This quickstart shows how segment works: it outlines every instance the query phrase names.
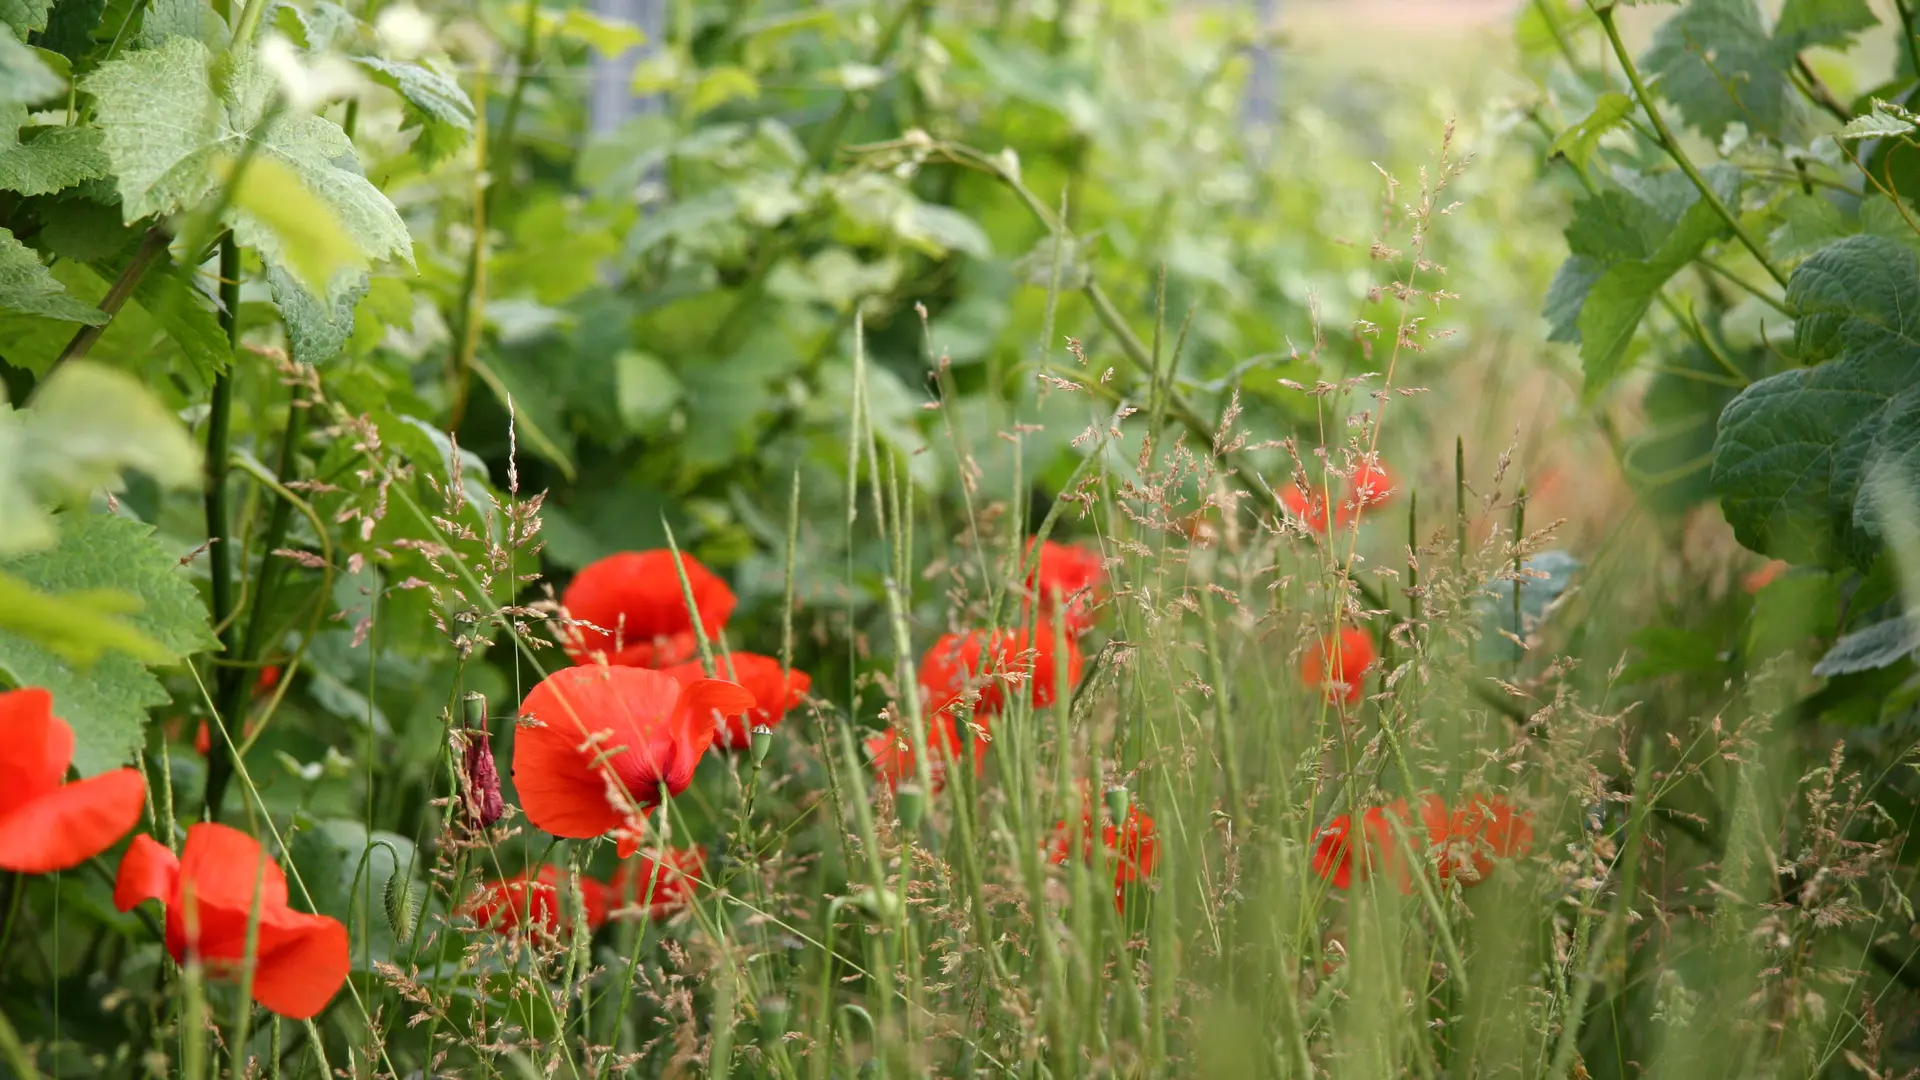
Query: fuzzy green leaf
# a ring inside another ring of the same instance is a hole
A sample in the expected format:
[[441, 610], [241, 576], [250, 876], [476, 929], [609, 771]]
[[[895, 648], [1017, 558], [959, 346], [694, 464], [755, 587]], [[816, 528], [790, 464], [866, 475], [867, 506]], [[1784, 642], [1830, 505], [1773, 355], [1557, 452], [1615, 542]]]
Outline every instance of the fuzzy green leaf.
[[1827, 362], [1782, 373], [1753, 384], [1726, 406], [1714, 452], [1713, 485], [1739, 540], [1751, 549], [1799, 563], [1869, 563], [1878, 548], [1879, 524], [1869, 497], [1876, 473], [1910, 482], [1920, 461], [1920, 264], [1911, 248], [1883, 237], [1859, 234], [1839, 240], [1805, 261], [1791, 277], [1786, 302], [1802, 314], [1796, 325], [1796, 343], [1803, 360]]
[[1583, 171], [1586, 167], [1600, 139], [1609, 131], [1623, 124], [1634, 109], [1633, 100], [1623, 93], [1609, 91], [1597, 96], [1593, 110], [1587, 116], [1558, 135], [1549, 148], [1549, 157], [1564, 157]]
[[267, 279], [275, 304], [280, 308], [293, 357], [303, 363], [318, 364], [338, 356], [353, 334], [354, 308], [370, 289], [370, 280], [365, 274], [332, 292], [330, 299], [323, 300], [307, 290], [288, 270], [268, 263]]
[[[32, 104], [49, 99], [65, 90], [65, 83], [37, 52], [0, 26], [0, 106], [12, 104]], [[0, 22], [4, 22], [5, 0], [0, 0]]]
[[0, 0], [0, 24], [13, 29], [18, 36], [30, 31], [45, 30], [47, 23], [48, 15], [52, 7], [52, 0]]
[[[177, 554], [166, 549], [144, 523], [109, 515], [73, 512], [61, 517], [57, 547], [0, 562], [0, 571], [41, 592], [55, 594], [78, 592], [95, 597], [105, 590], [137, 598], [140, 610], [125, 617], [128, 624], [174, 659], [217, 646], [197, 591], [181, 568]], [[16, 685], [42, 686], [52, 692], [56, 712], [72, 726], [76, 737], [74, 764], [82, 775], [93, 775], [129, 761], [140, 746], [148, 709], [168, 702], [169, 695], [141, 661], [121, 651], [105, 652], [89, 667], [80, 667], [40, 642], [10, 631], [0, 631], [0, 671]]]
[[1845, 635], [1817, 662], [1811, 673], [1817, 676], [1835, 676], [1885, 668], [1910, 655], [1919, 644], [1913, 620], [1905, 616], [1897, 616]]
[[13, 312], [70, 322], [99, 325], [107, 321], [107, 316], [96, 307], [81, 302], [68, 295], [35, 254], [5, 229], [0, 229], [0, 312]]
[[473, 136], [475, 115], [473, 103], [451, 74], [420, 64], [366, 56], [355, 58], [355, 62], [368, 71], [376, 81], [398, 93], [406, 104], [405, 127], [419, 129], [414, 148], [424, 162], [435, 162], [464, 147]]
[[101, 146], [100, 131], [87, 127], [52, 127], [41, 129], [25, 141], [19, 135], [29, 117], [23, 105], [0, 104], [0, 189], [27, 195], [51, 194], [90, 179], [106, 176], [110, 165]]
[[81, 88], [97, 100], [96, 117], [118, 182], [124, 220], [129, 223], [151, 215], [174, 213], [195, 205], [213, 189], [210, 171], [221, 121], [221, 104], [213, 91], [208, 72], [211, 57], [205, 46], [193, 38], [176, 37], [153, 49], [126, 53], [100, 67], [81, 81]]
[[1845, 45], [1858, 32], [1879, 24], [1867, 0], [1787, 0], [1781, 11], [1773, 36], [1778, 53], [1790, 58], [1791, 54], [1810, 47]]

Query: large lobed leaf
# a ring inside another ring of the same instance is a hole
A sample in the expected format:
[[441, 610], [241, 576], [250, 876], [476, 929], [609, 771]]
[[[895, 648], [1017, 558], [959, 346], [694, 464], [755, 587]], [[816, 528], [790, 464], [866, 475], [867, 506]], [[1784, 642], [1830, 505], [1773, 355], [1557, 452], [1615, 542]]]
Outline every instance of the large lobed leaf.
[[16, 239], [10, 231], [0, 227], [0, 312], [11, 312], [97, 326], [106, 321], [106, 315], [97, 308], [70, 297], [34, 252]]
[[1788, 0], [1770, 34], [1755, 0], [1693, 0], [1681, 11], [1661, 25], [1641, 63], [1658, 81], [1660, 92], [1678, 107], [1688, 123], [1716, 139], [1735, 123], [1776, 137], [1789, 132], [1797, 99], [1789, 75], [1802, 49], [1843, 44], [1859, 31], [1878, 23], [1866, 0]]
[[[61, 517], [58, 544], [49, 550], [0, 561], [0, 572], [45, 593], [122, 594], [137, 600], [138, 610], [125, 618], [135, 630], [176, 658], [216, 646], [202, 602], [175, 555], [158, 542], [150, 525], [112, 515], [72, 512]], [[56, 712], [73, 727], [76, 738], [74, 765], [82, 775], [93, 775], [130, 761], [141, 745], [148, 708], [166, 703], [170, 696], [141, 661], [123, 652], [107, 651], [88, 667], [80, 667], [44, 644], [12, 632], [0, 631], [0, 673], [16, 685], [44, 687], [52, 693]]]
[[1714, 450], [1713, 485], [1739, 540], [1751, 549], [1798, 563], [1868, 564], [1879, 547], [1879, 525], [1870, 492], [1880, 482], [1910, 483], [1920, 462], [1920, 264], [1911, 248], [1879, 235], [1856, 235], [1839, 240], [1807, 259], [1790, 278], [1787, 300], [1800, 313], [1795, 340], [1803, 361], [1824, 363], [1771, 376], [1748, 387], [1724, 410]]

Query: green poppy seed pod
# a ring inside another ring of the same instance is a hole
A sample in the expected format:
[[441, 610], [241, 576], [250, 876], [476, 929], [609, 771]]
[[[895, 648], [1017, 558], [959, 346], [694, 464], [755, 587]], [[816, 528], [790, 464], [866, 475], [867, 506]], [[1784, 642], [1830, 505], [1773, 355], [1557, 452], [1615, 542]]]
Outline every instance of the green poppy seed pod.
[[1105, 792], [1105, 800], [1110, 819], [1118, 826], [1125, 818], [1129, 805], [1129, 791], [1123, 786], [1116, 785]]
[[789, 1004], [784, 997], [774, 996], [761, 1001], [759, 1007], [759, 1023], [761, 1038], [764, 1043], [778, 1045], [788, 1031]]
[[387, 879], [383, 893], [383, 904], [386, 920], [396, 940], [404, 942], [411, 938], [414, 929], [417, 912], [410, 878], [397, 868]]
[[895, 804], [899, 819], [905, 830], [910, 833], [917, 831], [925, 811], [926, 800], [925, 791], [916, 783], [902, 783], [895, 791]]
[[487, 702], [484, 695], [476, 692], [468, 694], [463, 700], [463, 727], [472, 730], [487, 730]]
[[766, 725], [755, 725], [750, 732], [750, 742], [753, 765], [757, 768], [762, 765], [770, 750], [773, 739], [773, 732], [771, 727]]

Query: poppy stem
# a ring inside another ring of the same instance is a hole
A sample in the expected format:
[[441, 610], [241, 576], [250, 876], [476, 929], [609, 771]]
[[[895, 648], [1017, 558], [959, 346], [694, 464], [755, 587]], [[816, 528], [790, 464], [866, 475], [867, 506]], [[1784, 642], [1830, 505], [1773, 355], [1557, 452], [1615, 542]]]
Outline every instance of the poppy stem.
[[18, 871], [7, 874], [8, 888], [8, 895], [4, 920], [0, 922], [0, 961], [4, 960], [18, 916], [26, 886], [24, 875]]
[[[216, 377], [211, 391], [206, 448], [204, 510], [208, 539], [212, 623], [217, 629], [224, 657], [230, 661], [237, 656], [239, 643], [234, 618], [236, 611], [233, 576], [234, 560], [227, 482], [234, 371], [230, 368]], [[210, 726], [214, 741], [209, 750], [204, 802], [207, 820], [217, 820], [233, 768], [232, 756], [237, 753], [226, 727], [232, 716], [218, 716]], [[217, 317], [231, 348], [237, 348], [239, 333], [237, 319], [240, 296], [241, 258], [236, 242], [230, 231], [219, 241], [221, 311]], [[244, 685], [240, 668], [223, 666], [216, 670], [214, 700], [223, 710], [232, 697], [229, 684]]]

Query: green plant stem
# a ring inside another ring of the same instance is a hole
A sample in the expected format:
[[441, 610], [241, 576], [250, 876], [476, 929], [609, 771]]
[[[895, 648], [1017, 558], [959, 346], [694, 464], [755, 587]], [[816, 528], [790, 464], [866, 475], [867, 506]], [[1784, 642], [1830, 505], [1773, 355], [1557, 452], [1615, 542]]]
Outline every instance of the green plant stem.
[[69, 361], [83, 358], [99, 339], [148, 271], [166, 250], [170, 239], [166, 231], [156, 225], [148, 230], [134, 256], [98, 304], [100, 310], [107, 315], [107, 320], [98, 326], [81, 326], [49, 368], [48, 373]]
[[4, 1010], [0, 1010], [0, 1059], [5, 1061], [18, 1080], [41, 1080], [42, 1075], [35, 1066], [31, 1057]]
[[1920, 78], [1920, 40], [1916, 40], [1913, 23], [1914, 19], [1911, 0], [1893, 0], [1901, 23], [1901, 36], [1906, 56], [1916, 78]]
[[[216, 377], [212, 388], [206, 453], [204, 509], [209, 545], [209, 568], [211, 583], [211, 618], [219, 633], [223, 655], [232, 659], [238, 651], [233, 572], [235, 562], [230, 543], [232, 535], [227, 481], [234, 373], [231, 367]], [[229, 734], [230, 723], [209, 724], [215, 741], [209, 752], [204, 806], [207, 820], [218, 820], [237, 750]], [[237, 346], [241, 264], [238, 245], [230, 232], [220, 242], [221, 311], [218, 318], [231, 346]], [[227, 683], [239, 683], [244, 692], [243, 669], [230, 666], [221, 668], [216, 678], [216, 701], [222, 709], [233, 698]], [[234, 721], [233, 714], [223, 714], [222, 720]]]
[[1615, 23], [1613, 7], [1609, 5], [1594, 10], [1641, 106], [1667, 154], [1695, 186], [1709, 206], [1723, 219], [1743, 245], [1784, 290], [1788, 283], [1787, 275], [1774, 264], [1763, 247], [1706, 181], [1690, 159], [1654, 102]]

